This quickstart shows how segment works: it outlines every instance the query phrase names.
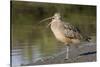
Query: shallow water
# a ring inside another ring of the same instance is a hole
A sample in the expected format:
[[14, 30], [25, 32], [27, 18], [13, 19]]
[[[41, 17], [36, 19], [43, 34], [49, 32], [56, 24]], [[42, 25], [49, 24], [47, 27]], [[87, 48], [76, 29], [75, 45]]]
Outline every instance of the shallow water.
[[[17, 32], [18, 33], [13, 33], [12, 44], [12, 51], [11, 49], [12, 53], [11, 52], [12, 56], [12, 66], [18, 66], [26, 64], [31, 64], [36, 62], [42, 58], [45, 57], [51, 56], [62, 49], [64, 47], [63, 43], [61, 43], [57, 41], [52, 33], [49, 28], [45, 29], [43, 28], [39, 28], [39, 30], [37, 26], [35, 29], [31, 30], [31, 33], [29, 30], [25, 31], [24, 30], [22, 34], [21, 34], [19, 29]], [[26, 26], [27, 28], [27, 25]]]
[[[30, 25], [22, 25], [25, 26], [20, 28], [22, 29], [14, 30], [15, 32], [11, 35], [13, 35], [12, 38], [13, 39], [12, 42], [12, 51], [11, 49], [12, 53], [11, 51], [12, 61], [12, 65], [13, 67], [16, 66], [24, 65], [33, 64], [37, 62], [38, 60], [42, 60], [44, 58], [51, 57], [55, 54], [59, 55], [56, 53], [62, 51], [63, 47], [65, 47], [63, 44], [63, 43], [58, 42], [55, 38], [53, 34], [50, 29], [45, 27], [45, 24], [44, 27], [39, 26], [35, 27]], [[29, 27], [33, 28], [30, 30], [24, 28], [28, 28]], [[17, 28], [12, 28], [15, 29]]]
[[[25, 39], [21, 40], [20, 41], [21, 37], [18, 37], [18, 38], [15, 36], [13, 37], [15, 37], [12, 43], [12, 49], [11, 52], [12, 50], [11, 56], [12, 54], [12, 66], [19, 66], [23, 64], [29, 64], [37, 62], [39, 60], [44, 57], [50, 56], [55, 53], [58, 49], [57, 50], [58, 46], [57, 48], [57, 43], [56, 39], [52, 36], [50, 37], [51, 34], [46, 32], [48, 32], [48, 30], [44, 31], [46, 34], [43, 34], [43, 32], [39, 31], [38, 30], [39, 35], [34, 35], [35, 33], [34, 32], [29, 35], [25, 35], [28, 36], [23, 38]], [[20, 40], [15, 40], [16, 37], [18, 39]], [[33, 30], [31, 31], [35, 31], [35, 32], [37, 31]], [[15, 34], [16, 34], [15, 32], [14, 36]], [[27, 25], [26, 26], [27, 28]]]

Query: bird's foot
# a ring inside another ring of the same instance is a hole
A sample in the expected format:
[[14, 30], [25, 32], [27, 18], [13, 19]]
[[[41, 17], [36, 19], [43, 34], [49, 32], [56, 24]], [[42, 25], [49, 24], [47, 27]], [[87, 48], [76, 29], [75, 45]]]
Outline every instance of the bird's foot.
[[65, 57], [64, 62], [69, 63], [71, 63], [72, 62], [70, 58], [66, 58]]
[[68, 58], [64, 58], [64, 60], [68, 60]]
[[64, 60], [68, 60], [70, 58], [64, 58]]

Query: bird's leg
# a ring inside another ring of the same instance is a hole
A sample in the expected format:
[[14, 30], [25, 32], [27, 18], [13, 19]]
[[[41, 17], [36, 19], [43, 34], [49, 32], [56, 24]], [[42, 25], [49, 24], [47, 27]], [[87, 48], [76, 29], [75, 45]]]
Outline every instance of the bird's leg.
[[69, 46], [66, 46], [66, 57], [65, 58], [66, 60], [69, 59]]

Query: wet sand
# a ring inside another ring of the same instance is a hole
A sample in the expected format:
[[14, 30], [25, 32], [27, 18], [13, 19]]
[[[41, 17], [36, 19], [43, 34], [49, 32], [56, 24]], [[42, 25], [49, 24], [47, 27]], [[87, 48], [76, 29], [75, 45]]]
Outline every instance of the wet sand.
[[80, 45], [78, 49], [76, 49], [76, 48], [72, 46], [70, 47], [69, 58], [68, 60], [65, 60], [66, 50], [65, 46], [62, 51], [61, 51], [56, 54], [55, 54], [52, 56], [45, 57], [38, 60], [37, 62], [29, 64], [22, 64], [22, 66], [25, 66], [30, 65], [28, 66], [33, 65], [39, 65], [52, 64], [59, 64], [68, 63], [72, 63], [85, 62], [95, 62], [96, 60], [96, 43], [89, 42], [87, 43], [82, 43], [81, 46]]

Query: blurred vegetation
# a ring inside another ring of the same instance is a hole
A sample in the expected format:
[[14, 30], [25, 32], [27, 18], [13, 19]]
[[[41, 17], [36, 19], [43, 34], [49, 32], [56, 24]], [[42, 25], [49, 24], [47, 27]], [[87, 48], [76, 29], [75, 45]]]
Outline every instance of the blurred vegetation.
[[[91, 36], [96, 36], [96, 6], [86, 5], [81, 5], [65, 4], [48, 3], [31, 2], [19, 1], [11, 1], [11, 25], [12, 40], [13, 44], [12, 45], [13, 47], [16, 46], [16, 42], [19, 41], [23, 42], [28, 41], [29, 43], [33, 43], [33, 42], [37, 44], [38, 46], [38, 44], [42, 44], [42, 46], [40, 45], [42, 48], [41, 48], [44, 53], [44, 51], [48, 52], [51, 52], [52, 54], [55, 44], [56, 44], [55, 40], [56, 41], [52, 33], [49, 28], [46, 28], [46, 26], [48, 23], [50, 21], [47, 21], [47, 23], [43, 23], [39, 24], [39, 21], [43, 20], [43, 19], [48, 17], [53, 16], [54, 13], [56, 12], [60, 12], [64, 21], [66, 21], [74, 25], [79, 27], [82, 33], [83, 34]], [[48, 48], [49, 49], [44, 49], [44, 48]]]

